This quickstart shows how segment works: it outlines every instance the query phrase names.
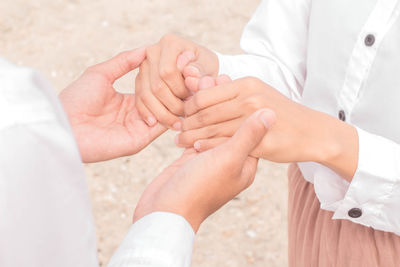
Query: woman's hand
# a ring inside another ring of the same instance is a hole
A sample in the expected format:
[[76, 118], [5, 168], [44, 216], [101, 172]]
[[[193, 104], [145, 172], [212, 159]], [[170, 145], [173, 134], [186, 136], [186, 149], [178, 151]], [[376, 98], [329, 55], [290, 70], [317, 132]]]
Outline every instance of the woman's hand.
[[[179, 117], [184, 115], [184, 105], [183, 100], [191, 95], [185, 84], [183, 72], [193, 77], [200, 77], [200, 75], [216, 75], [218, 72], [218, 60], [216, 54], [206, 48], [198, 45], [193, 42], [174, 35], [166, 35], [156, 44], [148, 47], [146, 51], [146, 59], [141, 65], [139, 73], [136, 79], [136, 105], [139, 113], [149, 126], [153, 126], [158, 122], [167, 127], [177, 130], [181, 130], [181, 121]], [[192, 77], [188, 79], [189, 84]]]
[[[182, 126], [183, 132], [177, 136], [176, 141], [179, 146], [192, 147], [199, 151], [203, 151], [212, 148], [231, 136], [245, 119], [256, 110], [263, 108], [269, 108], [276, 113], [277, 120], [258, 147], [250, 155], [278, 162], [295, 162], [312, 161], [322, 163], [335, 170], [345, 177], [351, 178], [355, 171], [358, 159], [358, 136], [355, 128], [331, 116], [308, 108], [289, 99], [273, 88], [255, 78], [245, 78], [230, 82], [221, 83], [214, 88], [202, 89], [185, 103], [185, 112], [186, 116]], [[200, 85], [206, 83], [211, 86], [210, 77], [200, 80]]]

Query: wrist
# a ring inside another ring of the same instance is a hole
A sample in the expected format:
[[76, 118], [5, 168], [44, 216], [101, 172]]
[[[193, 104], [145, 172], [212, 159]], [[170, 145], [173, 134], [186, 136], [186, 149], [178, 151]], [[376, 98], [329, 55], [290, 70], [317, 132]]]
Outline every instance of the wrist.
[[358, 136], [356, 128], [350, 125], [326, 114], [327, 117], [321, 125], [322, 141], [319, 145], [321, 148], [316, 150], [318, 154], [317, 157], [317, 162], [331, 169], [345, 179], [351, 182], [358, 165]]

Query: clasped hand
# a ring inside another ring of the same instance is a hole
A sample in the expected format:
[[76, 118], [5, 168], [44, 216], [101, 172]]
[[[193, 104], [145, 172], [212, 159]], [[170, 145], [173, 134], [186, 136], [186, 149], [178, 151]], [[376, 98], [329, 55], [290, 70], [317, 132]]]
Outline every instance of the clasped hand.
[[[196, 232], [203, 220], [251, 184], [254, 178], [257, 167], [257, 159], [249, 155], [259, 143], [274, 120], [274, 114], [268, 110], [260, 110], [243, 123], [234, 136], [221, 145], [202, 153], [198, 153], [192, 149], [185, 152], [182, 157], [165, 170], [147, 187], [138, 204], [134, 216], [135, 221], [150, 213], [157, 211], [169, 211], [183, 216], [192, 226]], [[142, 63], [146, 56], [146, 49], [139, 49], [122, 53], [107, 61], [88, 68], [77, 80], [61, 92], [59, 97], [71, 124], [82, 158], [83, 162], [96, 162], [137, 153], [168, 129], [156, 121], [143, 120], [139, 113], [134, 94], [122, 94], [116, 91], [113, 85], [115, 80], [136, 68]]]
[[[147, 57], [141, 67], [136, 85], [138, 112], [144, 118], [148, 118], [149, 126], [159, 122], [166, 127], [181, 131], [175, 140], [178, 146], [187, 148], [192, 147], [201, 152], [221, 144], [234, 134], [244, 120], [257, 110], [261, 108], [266, 108], [275, 113], [277, 118], [262, 141], [250, 155], [278, 162], [297, 162], [310, 161], [317, 162], [331, 168], [347, 180], [351, 180], [357, 167], [358, 153], [358, 136], [355, 127], [327, 114], [311, 109], [288, 98], [274, 88], [254, 77], [249, 77], [232, 81], [226, 76], [217, 77], [219, 70], [219, 63], [217, 55], [210, 50], [187, 40], [174, 35], [166, 35], [156, 44], [146, 50]], [[182, 122], [179, 117], [185, 117]]]

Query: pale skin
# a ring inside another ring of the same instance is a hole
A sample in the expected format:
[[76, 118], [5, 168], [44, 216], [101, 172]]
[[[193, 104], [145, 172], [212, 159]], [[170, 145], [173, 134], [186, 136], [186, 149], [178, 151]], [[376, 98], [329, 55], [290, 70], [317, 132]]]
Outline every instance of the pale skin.
[[[183, 100], [190, 96], [191, 92], [188, 91], [181, 73], [186, 65], [186, 72], [192, 76], [200, 75], [198, 68], [206, 67], [200, 70], [201, 72], [208, 75], [217, 75], [218, 68], [212, 65], [213, 68], [209, 68], [207, 62], [212, 61], [217, 61], [216, 55], [207, 49], [187, 40], [179, 38], [173, 35], [166, 35], [158, 43], [148, 47], [146, 53], [146, 58], [140, 67], [140, 71], [136, 81], [136, 105], [139, 113], [149, 126], [153, 126], [158, 122], [171, 129], [177, 130], [181, 130], [181, 120], [179, 117], [184, 115], [184, 104]], [[176, 56], [183, 53], [178, 62]], [[188, 61], [192, 63], [192, 66], [187, 66]], [[191, 77], [187, 80], [190, 84]]]
[[134, 154], [140, 151], [166, 130], [162, 125], [156, 124], [150, 127], [143, 121], [139, 114], [135, 105], [135, 94], [122, 94], [116, 91], [113, 85], [116, 80], [139, 66], [145, 57], [145, 48], [142, 49], [124, 52], [107, 61], [88, 68], [78, 79], [60, 93], [59, 97], [64, 108], [68, 116], [84, 162], [97, 162]]
[[[185, 103], [186, 118], [183, 122], [183, 132], [178, 136], [177, 141], [180, 146], [189, 147], [194, 147], [199, 151], [204, 151], [217, 145], [229, 137], [250, 114], [261, 108], [273, 109], [277, 116], [277, 121], [264, 138], [258, 147], [252, 152], [253, 156], [277, 162], [298, 162], [311, 161], [320, 163], [334, 170], [350, 182], [356, 170], [358, 155], [358, 137], [356, 129], [352, 126], [324, 113], [310, 109], [289, 99], [271, 87], [256, 78], [245, 78], [206, 89], [201, 90]], [[200, 85], [205, 83], [210, 77], [200, 80]]]
[[[275, 111], [277, 115], [277, 121], [258, 148], [251, 154], [276, 162], [294, 162], [311, 161], [320, 163], [330, 168], [350, 182], [357, 168], [358, 162], [358, 137], [356, 129], [352, 126], [326, 114], [310, 109], [287, 98], [273, 88], [255, 78], [246, 78], [221, 84], [214, 80], [218, 72], [218, 59], [213, 52], [200, 46], [196, 49], [196, 45], [191, 42], [190, 49], [182, 51], [188, 41], [175, 36], [169, 36], [157, 44], [159, 48], [157, 57], [166, 59], [158, 61], [158, 69], [168, 69], [168, 75], [157, 75], [151, 73], [151, 69], [147, 69], [148, 74], [142, 73], [142, 77], [157, 76], [157, 79], [165, 81], [165, 85], [173, 85], [172, 79], [180, 80], [185, 77], [185, 84], [189, 92], [198, 92], [193, 96], [180, 98], [185, 102], [184, 107], [185, 119], [180, 125], [182, 132], [176, 139], [178, 145], [184, 147], [194, 147], [199, 151], [203, 151], [213, 147], [232, 135], [243, 120], [256, 110], [260, 108], [269, 108]], [[168, 56], [163, 56], [164, 49], [168, 49]], [[157, 113], [157, 109], [149, 109], [153, 114]], [[182, 48], [173, 50], [174, 46]], [[153, 52], [148, 50], [147, 54]], [[197, 52], [191, 55], [193, 51]], [[175, 65], [174, 69], [171, 65]]]
[[246, 120], [232, 137], [221, 144], [203, 153], [199, 153], [192, 149], [186, 150], [182, 157], [165, 170], [147, 187], [140, 200], [135, 211], [134, 221], [154, 211], [164, 211], [178, 214], [187, 219], [196, 233], [201, 223], [209, 216], [253, 183], [256, 172], [258, 159], [249, 155], [254, 148], [258, 146], [268, 129], [275, 122], [275, 114], [271, 110], [263, 109], [256, 112]]
[[[256, 172], [258, 159], [249, 155], [264, 137], [268, 129], [276, 120], [274, 111], [262, 108], [247, 119], [233, 136], [221, 145], [211, 149], [204, 153], [199, 153], [194, 150], [186, 150], [182, 157], [166, 169], [150, 183], [143, 194], [136, 208], [134, 215], [134, 221], [153, 212], [160, 211], [170, 212], [183, 216], [191, 225], [195, 233], [206, 218], [249, 186], [253, 181]], [[165, 131], [165, 127], [158, 123], [152, 126], [147, 125], [141, 118], [136, 107], [133, 94], [120, 94], [113, 87], [114, 81], [139, 66], [145, 58], [145, 49], [139, 49], [124, 52], [107, 61], [88, 68], [78, 79], [60, 93], [61, 102], [68, 116], [84, 162], [93, 162], [111, 159], [137, 153]]]

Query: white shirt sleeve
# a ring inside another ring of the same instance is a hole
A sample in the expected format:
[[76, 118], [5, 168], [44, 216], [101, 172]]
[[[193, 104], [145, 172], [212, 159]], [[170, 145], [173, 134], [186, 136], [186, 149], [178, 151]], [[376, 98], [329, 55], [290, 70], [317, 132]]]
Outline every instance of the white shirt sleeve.
[[248, 24], [245, 29], [241, 41], [241, 46], [246, 54], [234, 56], [217, 54], [219, 59], [219, 74], [226, 74], [233, 79], [236, 79], [248, 76], [256, 77], [283, 93], [285, 95], [296, 101], [300, 99], [305, 80], [308, 30], [308, 24], [310, 9], [310, 0], [263, 0]]
[[17, 267], [23, 266], [44, 267], [91, 267], [98, 266], [95, 235], [88, 192], [80, 156], [67, 119], [51, 86], [39, 75], [30, 69], [17, 67], [0, 59], [0, 215], [0, 266]]
[[107, 267], [131, 267], [135, 266], [164, 267], [190, 267], [193, 245], [195, 233], [189, 223], [182, 217], [175, 214], [163, 212], [156, 212], [142, 218], [132, 225], [124, 240], [116, 251]]
[[[359, 142], [359, 160], [358, 167], [352, 181], [349, 186], [347, 191], [337, 208], [334, 215], [333, 219], [348, 219], [352, 221], [366, 226], [370, 226], [376, 229], [395, 233], [400, 236], [400, 217], [398, 213], [400, 209], [400, 145], [388, 139], [367, 132], [358, 128]], [[349, 210], [357, 208], [362, 211], [358, 218], [352, 218], [349, 214]], [[371, 189], [365, 192], [366, 187]]]

